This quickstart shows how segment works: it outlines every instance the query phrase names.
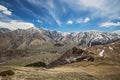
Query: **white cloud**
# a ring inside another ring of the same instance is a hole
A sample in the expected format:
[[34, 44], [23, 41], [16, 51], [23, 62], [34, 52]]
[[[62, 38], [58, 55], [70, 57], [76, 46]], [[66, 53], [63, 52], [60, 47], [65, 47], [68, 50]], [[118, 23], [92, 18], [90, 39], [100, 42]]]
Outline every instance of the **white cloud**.
[[90, 21], [90, 18], [88, 17], [84, 18], [80, 18], [75, 20], [75, 22], [81, 24], [82, 23], [86, 23]]
[[47, 2], [47, 6], [44, 5], [43, 7], [45, 7], [49, 12], [49, 13], [53, 19], [54, 19], [57, 24], [57, 25], [61, 26], [62, 23], [61, 22], [56, 14], [58, 13], [55, 12], [56, 8], [54, 4], [53, 0], [52, 0]]
[[90, 21], [90, 19], [91, 18], [87, 17], [84, 19], [84, 23], [86, 23]]
[[[27, 28], [35, 27], [35, 25], [31, 23], [28, 22], [23, 22], [23, 21], [14, 20], [11, 18], [9, 16], [12, 16], [12, 12], [8, 8], [2, 5], [0, 5], [0, 28], [7, 28], [11, 30], [16, 30], [16, 29], [27, 29]], [[8, 16], [8, 15], [10, 15]]]
[[12, 15], [12, 12], [5, 7], [6, 6], [0, 5], [0, 11], [2, 11], [2, 13], [8, 15]]
[[12, 30], [21, 29], [25, 29], [33, 27], [35, 27], [35, 25], [31, 23], [27, 22], [18, 21], [14, 20], [9, 21], [11, 22], [0, 22], [0, 28], [7, 28]]
[[3, 13], [7, 15], [12, 15], [12, 12], [11, 12], [7, 10], [3, 11]]
[[69, 22], [68, 20], [66, 24], [73, 24], [73, 21], [69, 20]]
[[40, 20], [37, 20], [36, 22], [40, 23], [44, 23]]
[[118, 4], [120, 4], [120, 0], [113, 0], [115, 1], [111, 0], [75, 0], [77, 1], [71, 0], [61, 0], [68, 5], [71, 9], [76, 11], [77, 12], [86, 11], [91, 13], [89, 15], [93, 18], [99, 17], [103, 17], [104, 19], [104, 17], [112, 19], [114, 18], [118, 18], [120, 16], [119, 12], [120, 14], [120, 8], [119, 10], [120, 5]]
[[113, 27], [120, 26], [120, 22], [115, 22], [117, 23], [111, 22], [105, 22], [101, 24], [100, 27], [105, 27], [106, 28]]
[[[39, 0], [33, 0], [31, 1], [31, 0], [27, 0], [29, 3], [33, 5], [33, 4], [39, 7], [42, 7], [45, 8], [48, 11], [48, 14], [50, 15], [50, 17], [48, 17], [48, 19], [47, 18], [43, 18], [46, 19], [46, 21], [48, 23], [53, 24], [49, 22], [52, 22], [52, 20], [51, 21], [47, 21], [50, 20], [49, 18], [52, 18], [56, 23], [58, 26], [61, 26], [62, 23], [61, 20], [59, 19], [60, 15], [58, 16], [58, 14], [60, 14], [61, 13], [61, 11], [58, 10], [58, 8], [55, 5], [53, 0], [48, 0], [48, 1], [39, 1]], [[58, 12], [58, 11], [60, 11]]]
[[98, 0], [100, 1], [96, 0], [79, 0], [80, 5], [84, 6], [88, 8], [94, 8], [99, 9], [103, 9], [103, 6], [101, 5], [103, 5], [105, 1], [103, 0]]
[[0, 10], [5, 11], [3, 10], [7, 10], [7, 8], [2, 5], [0, 5]]

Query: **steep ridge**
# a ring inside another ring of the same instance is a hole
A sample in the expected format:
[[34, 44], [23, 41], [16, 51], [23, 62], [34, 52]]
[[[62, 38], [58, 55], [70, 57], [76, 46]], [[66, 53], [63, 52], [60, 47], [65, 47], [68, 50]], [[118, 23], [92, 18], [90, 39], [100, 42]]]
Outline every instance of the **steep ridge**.
[[91, 52], [95, 53], [96, 57], [101, 57], [106, 58], [113, 57], [111, 58], [116, 57], [120, 57], [120, 41], [116, 42], [115, 42], [104, 45], [99, 45], [87, 48], [88, 49], [84, 49], [86, 50], [90, 52]]
[[1, 28], [0, 31], [1, 35], [0, 33], [0, 49], [40, 49], [38, 48], [44, 46], [48, 48], [51, 48], [46, 46], [56, 47], [56, 46], [53, 45], [57, 43], [59, 44], [66, 45], [71, 46], [69, 45], [73, 46], [90, 47], [96, 45], [106, 44], [109, 43], [113, 42], [118, 41], [120, 40], [120, 35], [114, 33], [100, 32], [93, 31], [79, 32], [66, 33], [62, 32], [46, 30], [41, 28], [30, 28], [25, 30], [21, 29], [14, 30], [12, 31], [8, 29]]
[[53, 67], [57, 67], [61, 65], [68, 64], [81, 61], [94, 61], [94, 53], [83, 50], [76, 47], [73, 47], [73, 48], [67, 51], [59, 58], [51, 63], [46, 67], [50, 68]]

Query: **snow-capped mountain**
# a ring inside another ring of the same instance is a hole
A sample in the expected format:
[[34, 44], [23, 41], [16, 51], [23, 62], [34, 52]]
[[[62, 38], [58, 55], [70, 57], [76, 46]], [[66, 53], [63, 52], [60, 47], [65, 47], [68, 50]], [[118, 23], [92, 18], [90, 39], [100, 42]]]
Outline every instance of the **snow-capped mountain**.
[[88, 47], [96, 45], [105, 44], [113, 42], [120, 40], [120, 35], [114, 33], [100, 32], [94, 31], [78, 32], [67, 33], [63, 32], [56, 31], [52, 31], [41, 28], [30, 28], [25, 30], [21, 29], [14, 30], [12, 31], [8, 29], [5, 29], [1, 28], [0, 31], [0, 49], [14, 49], [12, 48], [17, 49], [32, 49], [44, 46], [44, 47], [47, 46], [52, 45], [51, 48], [54, 44], [59, 43], [65, 45], [80, 46], [84, 47]]

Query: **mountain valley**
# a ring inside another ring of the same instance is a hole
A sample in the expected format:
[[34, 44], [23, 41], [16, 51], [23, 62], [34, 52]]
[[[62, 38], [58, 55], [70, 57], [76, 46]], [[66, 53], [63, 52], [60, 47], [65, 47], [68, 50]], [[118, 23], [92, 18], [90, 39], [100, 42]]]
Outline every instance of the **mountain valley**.
[[119, 80], [120, 78], [120, 48], [120, 36], [119, 34], [103, 32], [90, 31], [82, 32], [73, 32], [69, 33], [54, 31], [47, 30], [40, 28], [31, 28], [24, 30], [23, 29], [11, 30], [3, 28], [1, 28], [0, 31], [0, 72], [8, 70], [12, 70], [16, 73], [12, 76], [8, 76], [6, 73], [7, 76], [0, 76], [0, 80]]

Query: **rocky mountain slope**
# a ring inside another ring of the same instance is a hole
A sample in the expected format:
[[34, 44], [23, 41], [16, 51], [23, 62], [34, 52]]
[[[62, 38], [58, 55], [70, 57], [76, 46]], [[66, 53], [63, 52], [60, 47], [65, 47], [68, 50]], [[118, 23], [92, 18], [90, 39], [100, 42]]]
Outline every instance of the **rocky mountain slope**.
[[75, 62], [88, 61], [94, 61], [94, 53], [83, 50], [75, 47], [73, 47], [73, 48], [67, 51], [59, 58], [48, 65], [48, 68], [55, 67], [66, 64], [74, 63]]
[[120, 41], [115, 42], [104, 45], [99, 45], [91, 47], [90, 47], [84, 50], [94, 53], [95, 53], [95, 56], [98, 57], [109, 58], [109, 57], [113, 58], [114, 57], [118, 57], [119, 59], [120, 55]]
[[[65, 45], [70, 46], [77, 46], [88, 47], [96, 45], [105, 44], [113, 42], [120, 40], [120, 35], [114, 33], [98, 32], [94, 31], [78, 32], [67, 33], [54, 31], [47, 30], [40, 28], [30, 28], [25, 30], [21, 29], [14, 30], [12, 31], [8, 29], [1, 28], [0, 31], [0, 49], [38, 49], [42, 47], [43, 48], [44, 46], [46, 51], [49, 48], [54, 47], [59, 47], [57, 46], [64, 47]], [[56, 48], [52, 48], [54, 49]]]
[[71, 49], [70, 49], [67, 51], [60, 57], [56, 60], [49, 64], [48, 67], [51, 67], [49, 68], [54, 67], [61, 66], [61, 65], [73, 63], [78, 62], [86, 61], [86, 65], [88, 61], [89, 63], [89, 61], [93, 63], [91, 64], [98, 65], [98, 63], [107, 64], [115, 64], [119, 65], [120, 61], [119, 59], [120, 57], [120, 41], [117, 42], [116, 42], [104, 45], [94, 46], [87, 48], [83, 48], [83, 49], [75, 47], [74, 47]]

